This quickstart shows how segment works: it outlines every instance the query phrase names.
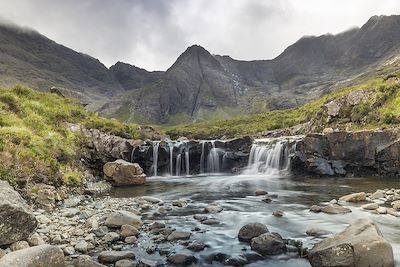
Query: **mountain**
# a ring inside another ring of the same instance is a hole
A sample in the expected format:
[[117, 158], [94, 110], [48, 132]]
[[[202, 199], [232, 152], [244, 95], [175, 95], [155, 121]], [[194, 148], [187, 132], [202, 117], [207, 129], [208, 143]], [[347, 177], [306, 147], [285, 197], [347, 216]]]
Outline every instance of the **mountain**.
[[213, 55], [201, 46], [193, 45], [181, 54], [173, 65], [165, 72], [159, 71], [151, 72], [120, 61], [108, 69], [96, 59], [84, 54], [76, 52], [57, 43], [34, 31], [13, 26], [0, 26], [0, 85], [7, 86], [17, 83], [22, 83], [44, 91], [55, 85], [84, 94], [92, 109], [96, 109], [103, 115], [131, 122], [166, 124], [177, 124], [214, 119], [227, 119], [238, 115], [264, 112], [269, 110], [293, 108], [304, 104], [342, 86], [351, 84], [360, 79], [376, 76], [384, 70], [398, 68], [400, 43], [400, 16], [373, 16], [360, 28], [354, 28], [336, 35], [306, 36], [287, 48], [276, 58], [268, 60], [240, 61], [227, 56]]

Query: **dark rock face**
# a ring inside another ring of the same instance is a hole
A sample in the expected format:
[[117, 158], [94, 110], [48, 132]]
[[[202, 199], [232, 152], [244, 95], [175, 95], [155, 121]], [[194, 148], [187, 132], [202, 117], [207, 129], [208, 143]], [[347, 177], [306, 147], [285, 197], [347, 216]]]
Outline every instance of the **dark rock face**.
[[60, 267], [65, 267], [64, 256], [63, 252], [58, 246], [45, 245], [36, 246], [24, 249], [23, 249], [9, 253], [0, 259], [0, 267], [18, 267], [25, 266], [30, 267], [37, 266]]
[[393, 267], [394, 265], [393, 251], [391, 245], [383, 238], [381, 233], [374, 223], [365, 219], [360, 219], [347, 227], [344, 231], [333, 237], [324, 239], [315, 245], [311, 250], [308, 257], [312, 266], [334, 267], [355, 267], [372, 266]]
[[286, 245], [281, 237], [273, 233], [265, 233], [261, 235], [252, 239], [251, 242], [251, 249], [263, 255], [276, 255], [284, 253], [288, 250], [287, 249]]
[[399, 146], [400, 128], [379, 131], [341, 132], [334, 132], [326, 134], [311, 134], [307, 135], [296, 144], [296, 151], [292, 157], [292, 173], [297, 174], [311, 173], [322, 175], [345, 175], [349, 173], [358, 175], [369, 174], [391, 175], [395, 176], [400, 174]]
[[25, 202], [17, 192], [5, 181], [0, 181], [0, 245], [5, 245], [13, 243], [20, 240], [27, 239], [31, 233], [35, 230], [37, 226], [37, 222], [34, 215], [29, 209]]

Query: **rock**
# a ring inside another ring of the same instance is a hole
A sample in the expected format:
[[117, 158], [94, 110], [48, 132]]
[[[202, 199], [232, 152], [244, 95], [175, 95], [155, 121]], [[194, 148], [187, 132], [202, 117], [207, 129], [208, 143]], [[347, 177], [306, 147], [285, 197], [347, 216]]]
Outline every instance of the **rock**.
[[68, 247], [64, 247], [63, 250], [64, 254], [67, 255], [71, 255], [75, 254], [75, 250], [74, 247], [70, 246], [66, 246]]
[[175, 231], [171, 233], [167, 238], [168, 241], [185, 240], [186, 240], [190, 239], [191, 235], [191, 233], [189, 232], [177, 231]]
[[140, 216], [137, 215], [131, 212], [125, 211], [117, 211], [108, 216], [105, 222], [106, 226], [114, 228], [118, 228], [125, 224], [133, 226], [137, 228], [140, 228], [143, 224], [141, 220]]
[[135, 258], [135, 254], [131, 251], [102, 251], [98, 256], [99, 261], [103, 263], [113, 263], [123, 259], [133, 259]]
[[81, 198], [79, 197], [71, 197], [69, 198], [64, 200], [64, 205], [67, 209], [68, 208], [74, 207], [79, 205], [81, 201]]
[[29, 209], [25, 202], [17, 192], [5, 181], [0, 181], [0, 216], [1, 220], [0, 225], [0, 246], [5, 245], [11, 244], [17, 241], [22, 240], [26, 240], [32, 232], [36, 229], [37, 225], [37, 221], [32, 213]]
[[137, 261], [136, 267], [155, 267], [159, 266], [156, 261], [154, 261], [147, 259], [140, 259], [138, 263]]
[[331, 232], [326, 230], [313, 228], [306, 231], [306, 233], [307, 235], [312, 236], [319, 237], [329, 235], [333, 233]]
[[123, 237], [134, 236], [138, 236], [140, 233], [134, 226], [125, 224], [121, 226], [121, 236]]
[[115, 267], [137, 267], [136, 262], [132, 261], [134, 260], [126, 259], [122, 259], [124, 260], [120, 260], [115, 263]]
[[168, 256], [168, 261], [172, 264], [178, 266], [187, 266], [197, 262], [197, 260], [194, 256], [185, 254], [175, 254]]
[[246, 257], [242, 255], [235, 255], [225, 259], [226, 260], [222, 263], [225, 265], [234, 266], [243, 266], [249, 263]]
[[75, 246], [75, 250], [83, 253], [86, 253], [88, 249], [89, 244], [86, 241], [82, 240], [78, 242]]
[[317, 213], [321, 212], [322, 211], [322, 207], [321, 207], [317, 205], [313, 205], [310, 207], [310, 211]]
[[338, 205], [331, 205], [324, 207], [320, 210], [323, 212], [329, 214], [342, 214], [351, 213], [351, 210], [348, 208]]
[[388, 208], [387, 210], [387, 214], [397, 217], [400, 217], [400, 215], [396, 210], [392, 208]]
[[36, 194], [35, 203], [39, 208], [42, 208], [48, 211], [52, 211], [54, 209], [55, 205], [55, 201], [54, 186], [52, 189], [48, 188], [45, 188], [41, 187], [43, 188], [39, 188], [39, 190]]
[[379, 214], [387, 214], [387, 208], [385, 207], [380, 207], [376, 209], [376, 212]]
[[284, 212], [280, 210], [276, 210], [278, 211], [274, 211], [272, 214], [273, 216], [278, 217], [282, 217], [284, 214]]
[[207, 225], [215, 225], [221, 223], [217, 220], [212, 218], [211, 218], [201, 221], [202, 224]]
[[266, 195], [269, 193], [267, 191], [263, 190], [256, 190], [255, 193], [256, 196]]
[[98, 237], [102, 237], [106, 235], [109, 231], [107, 226], [102, 226], [98, 228], [93, 230], [92, 232]]
[[396, 209], [394, 210], [399, 211], [400, 209], [400, 200], [397, 200], [391, 203], [393, 209]]
[[10, 249], [13, 251], [15, 251], [23, 249], [28, 248], [30, 247], [27, 241], [18, 241], [16, 242], [12, 244], [11, 243]]
[[102, 239], [106, 242], [114, 242], [119, 240], [120, 239], [120, 235], [118, 233], [114, 232], [110, 232], [106, 234]]
[[194, 219], [201, 222], [202, 221], [206, 220], [207, 218], [208, 220], [208, 217], [204, 215], [199, 215], [197, 214], [193, 216]]
[[364, 192], [358, 192], [360, 193], [355, 193], [343, 196], [339, 199], [339, 201], [348, 202], [352, 202], [356, 203], [361, 202], [365, 202], [366, 200], [366, 193]]
[[38, 246], [27, 248], [12, 252], [7, 254], [0, 259], [0, 267], [20, 267], [24, 266], [28, 267], [33, 266], [60, 267], [65, 266], [64, 255], [61, 249], [56, 246], [46, 245]]
[[332, 101], [324, 105], [325, 109], [326, 107], [326, 112], [329, 116], [334, 117], [338, 116], [341, 108], [343, 104], [338, 100], [332, 100]]
[[111, 162], [106, 163], [103, 167], [103, 171], [105, 175], [107, 181], [109, 181], [112, 185], [117, 186], [142, 185], [145, 184], [146, 179], [146, 175], [143, 173], [143, 169], [136, 163], [131, 163], [121, 159]]
[[267, 195], [268, 196], [266, 196], [261, 200], [266, 203], [271, 203], [272, 202], [272, 198], [271, 197]]
[[86, 255], [79, 255], [75, 263], [75, 267], [107, 267], [104, 265], [99, 263], [91, 258], [90, 256]]
[[245, 225], [239, 230], [238, 237], [239, 241], [245, 242], [249, 242], [253, 239], [252, 238], [262, 235], [260, 234], [268, 233], [269, 231], [266, 225], [259, 223], [249, 223]]
[[143, 200], [147, 202], [149, 202], [153, 204], [163, 203], [164, 202], [160, 199], [154, 197], [146, 196], [142, 196], [144, 197], [140, 197], [139, 200]]
[[0, 260], [5, 254], [6, 256], [6, 252], [2, 249], [0, 247]]
[[375, 199], [379, 199], [385, 197], [385, 193], [379, 190], [377, 191], [368, 197], [371, 197], [369, 198], [373, 200]]
[[222, 211], [223, 209], [223, 208], [217, 205], [210, 205], [205, 208], [205, 212], [210, 213], [218, 213]]
[[126, 242], [124, 243], [131, 244], [135, 244], [137, 241], [137, 237], [135, 236], [130, 236], [126, 237], [124, 241]]
[[202, 243], [195, 241], [196, 242], [192, 242], [187, 248], [188, 249], [195, 252], [199, 252], [205, 249], [206, 247], [207, 246], [203, 243]]
[[391, 245], [383, 239], [382, 235], [376, 225], [371, 221], [364, 219], [360, 219], [351, 224], [340, 233], [333, 237], [324, 239], [316, 244], [310, 251], [308, 257], [312, 266], [316, 267], [325, 266], [345, 267], [349, 266], [358, 267], [370, 266], [393, 267], [394, 263], [393, 253]]
[[160, 229], [165, 228], [166, 224], [165, 226], [165, 223], [156, 221], [149, 225], [149, 228], [152, 230], [156, 229]]
[[251, 240], [251, 249], [265, 256], [266, 255], [276, 255], [284, 253], [288, 250], [287, 249], [286, 245], [282, 239], [278, 236], [272, 233], [265, 233], [256, 237]]
[[367, 210], [375, 210], [380, 207], [379, 206], [379, 205], [375, 203], [367, 203], [369, 204], [365, 204], [361, 206], [362, 209]]

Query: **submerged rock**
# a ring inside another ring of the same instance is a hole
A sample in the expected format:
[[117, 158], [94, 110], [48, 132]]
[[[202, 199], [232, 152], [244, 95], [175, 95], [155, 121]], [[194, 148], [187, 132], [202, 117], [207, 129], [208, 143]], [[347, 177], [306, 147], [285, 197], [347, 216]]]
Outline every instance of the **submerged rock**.
[[281, 237], [273, 233], [265, 233], [261, 235], [252, 239], [251, 242], [251, 249], [263, 255], [276, 255], [284, 253], [288, 250], [287, 249], [286, 245]]
[[10, 244], [20, 240], [26, 240], [29, 236], [35, 229], [37, 226], [37, 221], [35, 217], [20, 195], [5, 181], [0, 181], [0, 219], [1, 217], [0, 226], [0, 246]]
[[103, 167], [103, 171], [106, 177], [106, 180], [115, 186], [141, 185], [145, 183], [146, 179], [146, 175], [143, 173], [143, 169], [136, 163], [131, 163], [120, 159], [113, 162], [106, 163]]
[[63, 251], [59, 247], [55, 246], [47, 245], [40, 245], [42, 246], [37, 246], [23, 249], [13, 252], [7, 254], [0, 259], [0, 267], [7, 267], [36, 266], [57, 267], [61, 267], [65, 266], [64, 257]]
[[265, 225], [261, 223], [250, 223], [245, 225], [239, 230], [238, 237], [239, 241], [245, 242], [249, 242], [253, 239], [252, 238], [262, 235], [260, 234], [268, 233], [269, 231], [266, 225]]
[[391, 245], [385, 240], [383, 238], [381, 233], [375, 224], [371, 221], [364, 219], [359, 219], [349, 226], [336, 236], [322, 240], [313, 247], [309, 253], [309, 259], [312, 266], [317, 267], [346, 267], [350, 266], [357, 267], [373, 266], [388, 267], [394, 267], [394, 262], [393, 253]]

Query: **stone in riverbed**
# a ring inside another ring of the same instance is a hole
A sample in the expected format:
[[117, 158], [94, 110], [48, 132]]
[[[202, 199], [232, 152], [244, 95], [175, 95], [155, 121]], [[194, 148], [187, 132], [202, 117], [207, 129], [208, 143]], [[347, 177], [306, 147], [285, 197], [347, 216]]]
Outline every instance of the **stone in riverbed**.
[[205, 208], [205, 212], [210, 213], [218, 213], [222, 211], [223, 209], [223, 208], [217, 205], [212, 205], [214, 204], [210, 205]]
[[284, 214], [284, 212], [280, 210], [276, 210], [278, 211], [274, 211], [272, 214], [273, 216], [278, 217], [282, 217]]
[[120, 239], [120, 235], [118, 233], [114, 232], [110, 232], [106, 234], [102, 239], [106, 242], [115, 242], [119, 240]]
[[137, 237], [135, 236], [130, 236], [126, 237], [124, 241], [126, 242], [124, 243], [131, 244], [135, 244], [137, 241]]
[[0, 181], [0, 216], [1, 220], [0, 225], [0, 246], [5, 245], [11, 244], [17, 241], [27, 239], [37, 226], [37, 221], [24, 200], [22, 198], [6, 181]]
[[197, 258], [192, 255], [184, 254], [173, 254], [168, 257], [168, 261], [172, 264], [178, 266], [188, 266], [192, 264], [197, 262]]
[[6, 256], [6, 252], [2, 249], [0, 247], [0, 260], [5, 254]]
[[387, 214], [391, 215], [395, 217], [400, 217], [400, 215], [396, 210], [392, 208], [388, 208], [387, 210]]
[[36, 233], [32, 234], [28, 239], [28, 242], [30, 246], [36, 246], [45, 244], [45, 241]]
[[23, 249], [28, 248], [30, 247], [27, 241], [18, 241], [16, 242], [12, 244], [11, 243], [10, 249], [13, 251], [15, 251]]
[[385, 197], [385, 193], [383, 192], [384, 191], [378, 190], [370, 196], [368, 197], [373, 200], [376, 199], [384, 198]]
[[376, 212], [379, 214], [387, 214], [387, 208], [385, 207], [380, 207], [376, 209]]
[[136, 229], [137, 228], [131, 225], [122, 225], [121, 228], [121, 236], [124, 237], [133, 236], [137, 236], [141, 233]]
[[379, 208], [379, 205], [375, 203], [367, 203], [369, 204], [365, 204], [361, 206], [362, 209], [367, 210], [375, 210]]
[[191, 235], [191, 233], [189, 232], [179, 231], [175, 231], [168, 235], [167, 240], [170, 241], [182, 240], [186, 240], [190, 239]]
[[80, 252], [85, 253], [88, 251], [89, 244], [86, 241], [82, 240], [78, 242], [75, 246], [75, 250]]
[[400, 200], [397, 200], [391, 203], [393, 209], [397, 210], [398, 212], [400, 209]]
[[361, 202], [365, 202], [366, 200], [366, 193], [364, 192], [358, 192], [360, 193], [355, 193], [343, 196], [339, 199], [339, 201], [348, 202], [352, 202], [356, 203]]
[[108, 216], [105, 222], [105, 225], [112, 228], [118, 228], [125, 224], [131, 225], [137, 228], [140, 228], [143, 224], [141, 220], [140, 216], [137, 215], [131, 212], [125, 211], [117, 211]]
[[278, 236], [273, 233], [265, 233], [261, 235], [252, 239], [251, 242], [251, 249], [265, 256], [266, 255], [276, 255], [284, 253], [288, 250], [287, 249], [286, 245], [280, 236]]
[[203, 250], [208, 246], [203, 243], [199, 243], [201, 242], [194, 241], [194, 242], [188, 245], [187, 249], [188, 249], [195, 252], [199, 252]]
[[351, 213], [351, 210], [348, 208], [335, 204], [334, 205], [330, 205], [322, 208], [321, 211], [328, 214], [342, 214]]
[[207, 225], [215, 225], [220, 223], [217, 219], [211, 218], [201, 221], [202, 224]]
[[80, 255], [75, 262], [75, 267], [107, 267], [104, 265], [99, 263], [91, 258], [90, 256], [86, 255]]
[[326, 230], [314, 228], [310, 229], [309, 228], [306, 232], [306, 233], [308, 236], [312, 236], [319, 237], [329, 235], [333, 233], [331, 232]]
[[249, 223], [245, 225], [239, 230], [238, 237], [239, 241], [245, 242], [249, 242], [253, 239], [252, 238], [262, 235], [260, 234], [268, 233], [269, 231], [266, 225], [265, 225], [261, 223]]
[[154, 204], [160, 204], [158, 203], [162, 204], [163, 202], [162, 200], [154, 197], [147, 196], [143, 196], [138, 199], [141, 200]]
[[106, 163], [103, 167], [103, 171], [105, 175], [106, 180], [115, 186], [141, 185], [145, 184], [146, 179], [146, 175], [143, 173], [143, 169], [136, 163], [131, 163], [121, 159], [111, 162]]
[[267, 191], [263, 190], [256, 190], [255, 193], [256, 196], [266, 195], [269, 193]]
[[333, 237], [324, 239], [315, 245], [311, 250], [308, 257], [312, 266], [317, 267], [323, 266], [330, 267], [360, 267], [369, 266], [392, 267], [394, 266], [394, 261], [392, 247], [386, 240], [384, 240], [381, 233], [375, 224], [371, 221], [364, 219], [360, 219], [351, 224], [340, 233]]
[[60, 248], [56, 246], [46, 245], [40, 245], [42, 246], [37, 246], [19, 250], [14, 252], [9, 253], [4, 256], [0, 259], [0, 267], [8, 267], [35, 266], [58, 267], [65, 266], [64, 258], [64, 254]]
[[99, 261], [103, 263], [113, 263], [123, 259], [133, 259], [135, 258], [135, 254], [131, 251], [102, 251], [98, 256]]
[[135, 263], [133, 260], [127, 259], [122, 259], [124, 260], [120, 260], [115, 263], [115, 267], [137, 267], [136, 261]]
[[310, 207], [310, 211], [315, 212], [313, 213], [318, 213], [322, 211], [322, 207], [317, 205], [313, 205]]

